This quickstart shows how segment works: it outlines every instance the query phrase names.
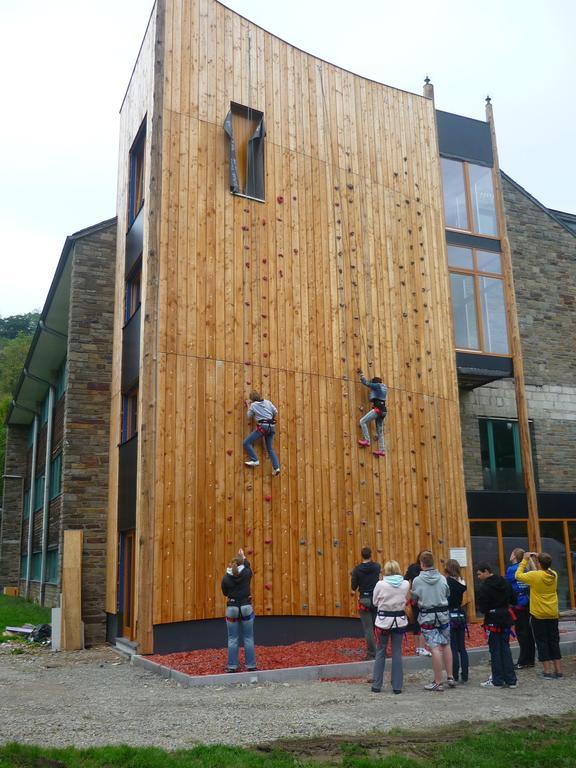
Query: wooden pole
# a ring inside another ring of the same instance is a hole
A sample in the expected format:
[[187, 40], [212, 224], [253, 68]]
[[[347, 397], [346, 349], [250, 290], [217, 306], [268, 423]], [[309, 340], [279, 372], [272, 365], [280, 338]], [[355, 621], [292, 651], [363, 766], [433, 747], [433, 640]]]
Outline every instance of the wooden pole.
[[534, 475], [524, 377], [523, 361], [512, 266], [511, 251], [507, 233], [500, 172], [499, 165], [492, 105], [489, 96], [486, 101], [486, 118], [490, 127], [492, 143], [495, 202], [498, 219], [501, 244], [503, 273], [506, 287], [506, 304], [508, 315], [508, 325], [510, 333], [510, 343], [513, 361], [515, 390], [524, 486], [527, 498], [528, 514], [528, 536], [530, 548], [536, 551], [541, 551], [541, 542], [537, 498]]
[[61, 650], [79, 650], [83, 648], [81, 609], [81, 597], [83, 530], [64, 530], [62, 574], [61, 613]]

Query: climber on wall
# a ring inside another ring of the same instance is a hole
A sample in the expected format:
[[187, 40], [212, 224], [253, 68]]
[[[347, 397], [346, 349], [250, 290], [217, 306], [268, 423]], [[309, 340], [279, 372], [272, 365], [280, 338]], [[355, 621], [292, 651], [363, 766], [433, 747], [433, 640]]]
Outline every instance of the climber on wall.
[[383, 432], [383, 426], [387, 411], [386, 404], [388, 389], [380, 377], [373, 377], [370, 381], [365, 378], [361, 370], [358, 371], [361, 383], [370, 389], [369, 398], [371, 408], [360, 420], [359, 424], [362, 432], [363, 438], [357, 441], [361, 447], [370, 447], [370, 436], [368, 426], [370, 422], [375, 421], [376, 432], [378, 440], [379, 449], [372, 452], [377, 456], [385, 456], [385, 448]]
[[273, 440], [275, 433], [275, 421], [278, 411], [271, 401], [263, 399], [257, 391], [251, 391], [250, 398], [246, 401], [248, 421], [256, 421], [256, 429], [244, 440], [243, 445], [249, 457], [245, 464], [250, 467], [256, 467], [260, 463], [253, 447], [254, 442], [259, 439], [264, 438], [265, 444], [273, 466], [272, 474], [277, 475], [281, 472], [278, 458], [273, 448]]

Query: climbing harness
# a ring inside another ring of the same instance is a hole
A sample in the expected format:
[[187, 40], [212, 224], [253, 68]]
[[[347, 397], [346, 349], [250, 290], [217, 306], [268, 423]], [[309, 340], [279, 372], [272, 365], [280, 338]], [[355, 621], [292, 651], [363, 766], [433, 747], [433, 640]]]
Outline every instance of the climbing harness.
[[262, 420], [257, 422], [256, 429], [258, 432], [264, 436], [267, 436], [271, 431], [275, 424], [275, 420]]
[[425, 621], [420, 623], [421, 628], [425, 630], [439, 629], [444, 630], [450, 626], [450, 621], [445, 622], [439, 617], [443, 615], [449, 615], [449, 610], [447, 605], [441, 605], [437, 606], [433, 606], [429, 607], [421, 606], [419, 611], [420, 615], [434, 615], [433, 621]]
[[404, 610], [391, 611], [389, 610], [383, 610], [379, 609], [377, 613], [378, 618], [392, 617], [393, 621], [390, 627], [385, 628], [379, 627], [375, 627], [375, 636], [377, 640], [379, 635], [389, 635], [392, 631], [403, 632], [407, 629], [407, 625], [400, 627], [398, 624], [398, 618], [406, 618], [406, 614]]
[[376, 413], [379, 418], [383, 419], [386, 417], [387, 411], [386, 400], [375, 399], [371, 401], [373, 409]]

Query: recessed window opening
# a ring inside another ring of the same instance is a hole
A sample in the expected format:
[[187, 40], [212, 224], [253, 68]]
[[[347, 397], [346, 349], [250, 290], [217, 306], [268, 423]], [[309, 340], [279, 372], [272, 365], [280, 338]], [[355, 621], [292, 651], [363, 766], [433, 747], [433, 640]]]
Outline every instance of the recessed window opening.
[[135, 387], [122, 396], [122, 403], [121, 443], [126, 442], [136, 435], [138, 431], [138, 387]]
[[443, 182], [445, 217], [446, 227], [494, 237], [498, 235], [498, 227], [496, 211], [492, 168], [461, 161], [441, 157], [441, 163]]
[[264, 116], [262, 112], [236, 103], [232, 103], [224, 124], [224, 128], [229, 140], [229, 165], [230, 189], [232, 193], [264, 201], [264, 143], [265, 131]]
[[128, 228], [132, 225], [144, 203], [144, 181], [145, 159], [145, 141], [146, 137], [145, 124], [145, 119], [130, 150], [129, 167], [129, 184], [128, 207]]
[[141, 288], [142, 266], [142, 261], [140, 257], [126, 281], [125, 292], [125, 323], [127, 323], [141, 305]]

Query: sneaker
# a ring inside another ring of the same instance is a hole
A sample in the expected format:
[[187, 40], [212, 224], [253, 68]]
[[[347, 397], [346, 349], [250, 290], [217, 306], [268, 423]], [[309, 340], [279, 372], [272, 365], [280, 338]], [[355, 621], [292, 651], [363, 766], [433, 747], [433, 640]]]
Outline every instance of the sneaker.
[[564, 676], [562, 672], [557, 672], [553, 674], [556, 679], [564, 678], [562, 677]]
[[253, 467], [259, 466], [259, 462], [260, 463], [257, 459], [256, 461], [250, 460], [251, 461], [246, 461], [244, 462], [246, 466]]
[[447, 679], [447, 683], [450, 688], [455, 688], [456, 686], [456, 682], [454, 678], [452, 677], [448, 677]]
[[416, 647], [416, 655], [427, 657], [431, 657], [431, 653], [428, 649], [420, 647]]
[[441, 692], [445, 691], [442, 683], [431, 682], [433, 683], [428, 684], [424, 686], [424, 690], [440, 692]]
[[358, 444], [362, 447], [368, 447], [370, 446], [370, 442], [368, 440], [360, 439], [359, 441], [358, 439]]
[[520, 664], [516, 663], [518, 664], [514, 664], [514, 669], [517, 670], [521, 670], [525, 669], [532, 668], [536, 665], [532, 664]]
[[372, 694], [373, 693], [379, 693], [382, 691], [379, 689], [377, 689], [373, 687], [371, 689]]
[[373, 455], [377, 456], [378, 457], [387, 455], [385, 453], [385, 451], [375, 450], [374, 452], [373, 450]]
[[248, 667], [247, 666], [246, 671], [251, 672], [253, 672], [257, 671], [258, 668], [255, 666], [253, 667]]
[[226, 671], [226, 673], [237, 673], [238, 671], [238, 669], [236, 668], [227, 668]]
[[393, 689], [393, 693], [397, 695], [401, 694], [402, 692], [402, 690]]
[[272, 474], [272, 476], [277, 476], [280, 472], [280, 467], [273, 469]]
[[544, 679], [555, 679], [555, 674], [553, 673], [546, 672], [542, 672], [541, 675]]
[[506, 684], [503, 686], [511, 689], [514, 689], [518, 687], [518, 684], [516, 683], [512, 683], [510, 684]]

